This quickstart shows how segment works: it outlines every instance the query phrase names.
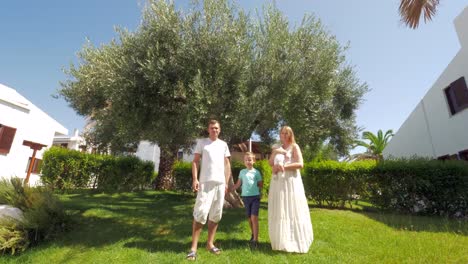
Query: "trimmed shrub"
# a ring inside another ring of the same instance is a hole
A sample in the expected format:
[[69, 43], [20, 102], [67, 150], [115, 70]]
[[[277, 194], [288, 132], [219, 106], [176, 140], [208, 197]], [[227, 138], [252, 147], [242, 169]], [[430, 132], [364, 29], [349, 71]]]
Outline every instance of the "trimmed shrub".
[[175, 188], [177, 191], [190, 192], [192, 191], [192, 179], [191, 162], [189, 162], [177, 161], [174, 165], [173, 171], [175, 179]]
[[464, 161], [445, 161], [421, 159], [402, 159], [400, 160], [389, 160], [379, 163], [376, 167], [374, 177], [370, 178], [371, 201], [375, 204], [382, 208], [405, 212], [434, 215], [446, 215], [458, 217], [464, 217], [468, 216], [468, 163]]
[[272, 172], [272, 170], [268, 162], [268, 160], [259, 160], [255, 162], [254, 167], [258, 170], [259, 170], [262, 176], [263, 181], [263, 185], [262, 196], [264, 197], [268, 197], [268, 195], [270, 184]]
[[99, 155], [89, 154], [57, 147], [52, 147], [44, 153], [43, 159], [42, 180], [45, 184], [57, 189], [62, 190], [81, 188], [95, 188], [99, 190], [110, 191], [131, 191], [150, 187], [154, 172], [154, 166], [153, 162], [147, 161], [143, 161], [134, 156], [121, 156]]
[[321, 205], [336, 206], [343, 207], [347, 201], [350, 205], [352, 201], [359, 197], [367, 197], [367, 183], [368, 179], [373, 172], [376, 162], [371, 160], [367, 161], [360, 161], [349, 163], [330, 160], [326, 161], [312, 162], [306, 163], [302, 172], [305, 191], [307, 196]]
[[43, 157], [42, 175], [41, 180], [46, 184], [61, 190], [75, 188], [84, 188], [88, 187], [92, 174], [96, 167], [96, 157], [93, 155], [83, 153], [58, 147], [52, 147], [44, 152]]

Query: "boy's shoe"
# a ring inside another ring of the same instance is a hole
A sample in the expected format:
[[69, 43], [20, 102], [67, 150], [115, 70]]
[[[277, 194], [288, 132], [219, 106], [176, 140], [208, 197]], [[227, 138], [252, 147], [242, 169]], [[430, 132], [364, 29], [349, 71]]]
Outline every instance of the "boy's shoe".
[[251, 250], [255, 250], [258, 249], [258, 241], [252, 239], [250, 242], [250, 248]]

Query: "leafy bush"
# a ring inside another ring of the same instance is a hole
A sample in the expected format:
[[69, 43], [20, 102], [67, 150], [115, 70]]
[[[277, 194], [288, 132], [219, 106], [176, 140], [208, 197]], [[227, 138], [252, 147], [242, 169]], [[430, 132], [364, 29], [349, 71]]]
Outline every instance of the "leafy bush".
[[21, 209], [23, 213], [21, 220], [11, 219], [2, 219], [0, 227], [0, 250], [14, 254], [25, 250], [29, 245], [37, 243], [44, 240], [48, 240], [52, 238], [66, 227], [69, 220], [63, 208], [51, 191], [43, 187], [31, 187], [23, 186], [21, 178], [13, 178], [9, 180], [3, 178], [0, 182], [0, 204], [6, 204]]
[[464, 161], [445, 161], [421, 159], [402, 159], [398, 160], [389, 160], [379, 163], [376, 168], [374, 176], [370, 180], [370, 187], [372, 194], [371, 199], [373, 203], [383, 208], [406, 212], [435, 215], [446, 215], [459, 217], [468, 216], [468, 163]]
[[262, 176], [263, 181], [263, 185], [262, 196], [267, 198], [269, 189], [271, 179], [272, 171], [272, 170], [268, 162], [268, 160], [259, 160], [255, 162], [254, 167], [258, 170], [259, 170]]
[[175, 179], [175, 189], [179, 191], [187, 192], [191, 192], [192, 190], [192, 182], [191, 163], [189, 162], [177, 161], [174, 165], [173, 171]]
[[414, 158], [414, 159], [387, 160], [381, 162], [369, 161], [360, 161], [348, 163], [333, 161], [311, 162], [306, 164], [303, 171], [303, 177], [306, 194], [320, 205], [326, 204], [332, 206], [343, 206], [346, 202], [350, 203], [358, 197], [369, 199], [375, 205], [381, 208], [403, 212], [434, 215], [442, 215], [460, 217], [468, 217], [468, 163], [461, 161], [441, 161]]
[[376, 162], [371, 160], [348, 163], [329, 160], [328, 161], [310, 162], [305, 164], [302, 174], [306, 195], [311, 199], [315, 201], [320, 205], [337, 206], [343, 207], [347, 201], [351, 205], [352, 201], [359, 197], [367, 196], [367, 183], [368, 179], [373, 172]]
[[102, 156], [98, 163], [98, 168], [96, 172], [97, 189], [108, 191], [131, 191], [144, 188], [149, 187], [153, 176], [154, 167], [153, 162], [143, 161], [136, 157], [132, 156], [122, 156], [118, 157], [110, 156]]
[[88, 187], [93, 172], [96, 168], [98, 159], [96, 156], [76, 151], [58, 147], [52, 147], [43, 153], [43, 158], [42, 175], [41, 180], [46, 184], [61, 190], [75, 188], [84, 188]]
[[131, 191], [137, 189], [142, 189], [150, 186], [154, 173], [154, 164], [149, 161], [143, 161], [136, 157], [132, 156], [121, 156], [99, 155], [89, 154], [57, 147], [52, 147], [44, 153], [43, 158], [42, 180], [45, 184], [61, 190], [65, 190], [75, 188], [96, 188], [100, 190], [111, 191]]

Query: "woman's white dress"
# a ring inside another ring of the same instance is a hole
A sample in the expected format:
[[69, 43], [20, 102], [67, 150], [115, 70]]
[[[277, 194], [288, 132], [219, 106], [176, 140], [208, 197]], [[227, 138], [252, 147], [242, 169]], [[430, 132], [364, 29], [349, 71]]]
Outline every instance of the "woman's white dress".
[[[268, 217], [269, 233], [272, 249], [290, 252], [307, 253], [313, 240], [313, 232], [308, 205], [300, 172], [300, 170], [287, 170], [283, 173], [278, 173], [272, 176], [270, 184], [268, 200]], [[289, 146], [285, 155], [285, 164], [290, 163], [292, 155], [292, 146]]]

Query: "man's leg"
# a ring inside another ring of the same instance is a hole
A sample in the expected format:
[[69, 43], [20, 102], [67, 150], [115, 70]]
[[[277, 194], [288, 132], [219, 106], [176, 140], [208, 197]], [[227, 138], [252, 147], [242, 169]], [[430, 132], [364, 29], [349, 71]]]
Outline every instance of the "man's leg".
[[[215, 187], [213, 192], [214, 196], [209, 213], [208, 226], [208, 230], [207, 249], [211, 250], [215, 247], [214, 244], [214, 240], [218, 225], [218, 224], [222, 217], [223, 206], [224, 202], [225, 186], [224, 184], [220, 184]], [[218, 251], [212, 253], [218, 254], [220, 252]]]
[[216, 232], [218, 225], [218, 223], [212, 222], [210, 219], [208, 222], [208, 234], [207, 245], [207, 249], [212, 249], [214, 246], [214, 240]]
[[195, 252], [197, 251], [198, 243], [201, 232], [203, 225], [204, 224], [199, 223], [194, 220], [193, 219], [192, 230], [192, 238], [191, 251]]

